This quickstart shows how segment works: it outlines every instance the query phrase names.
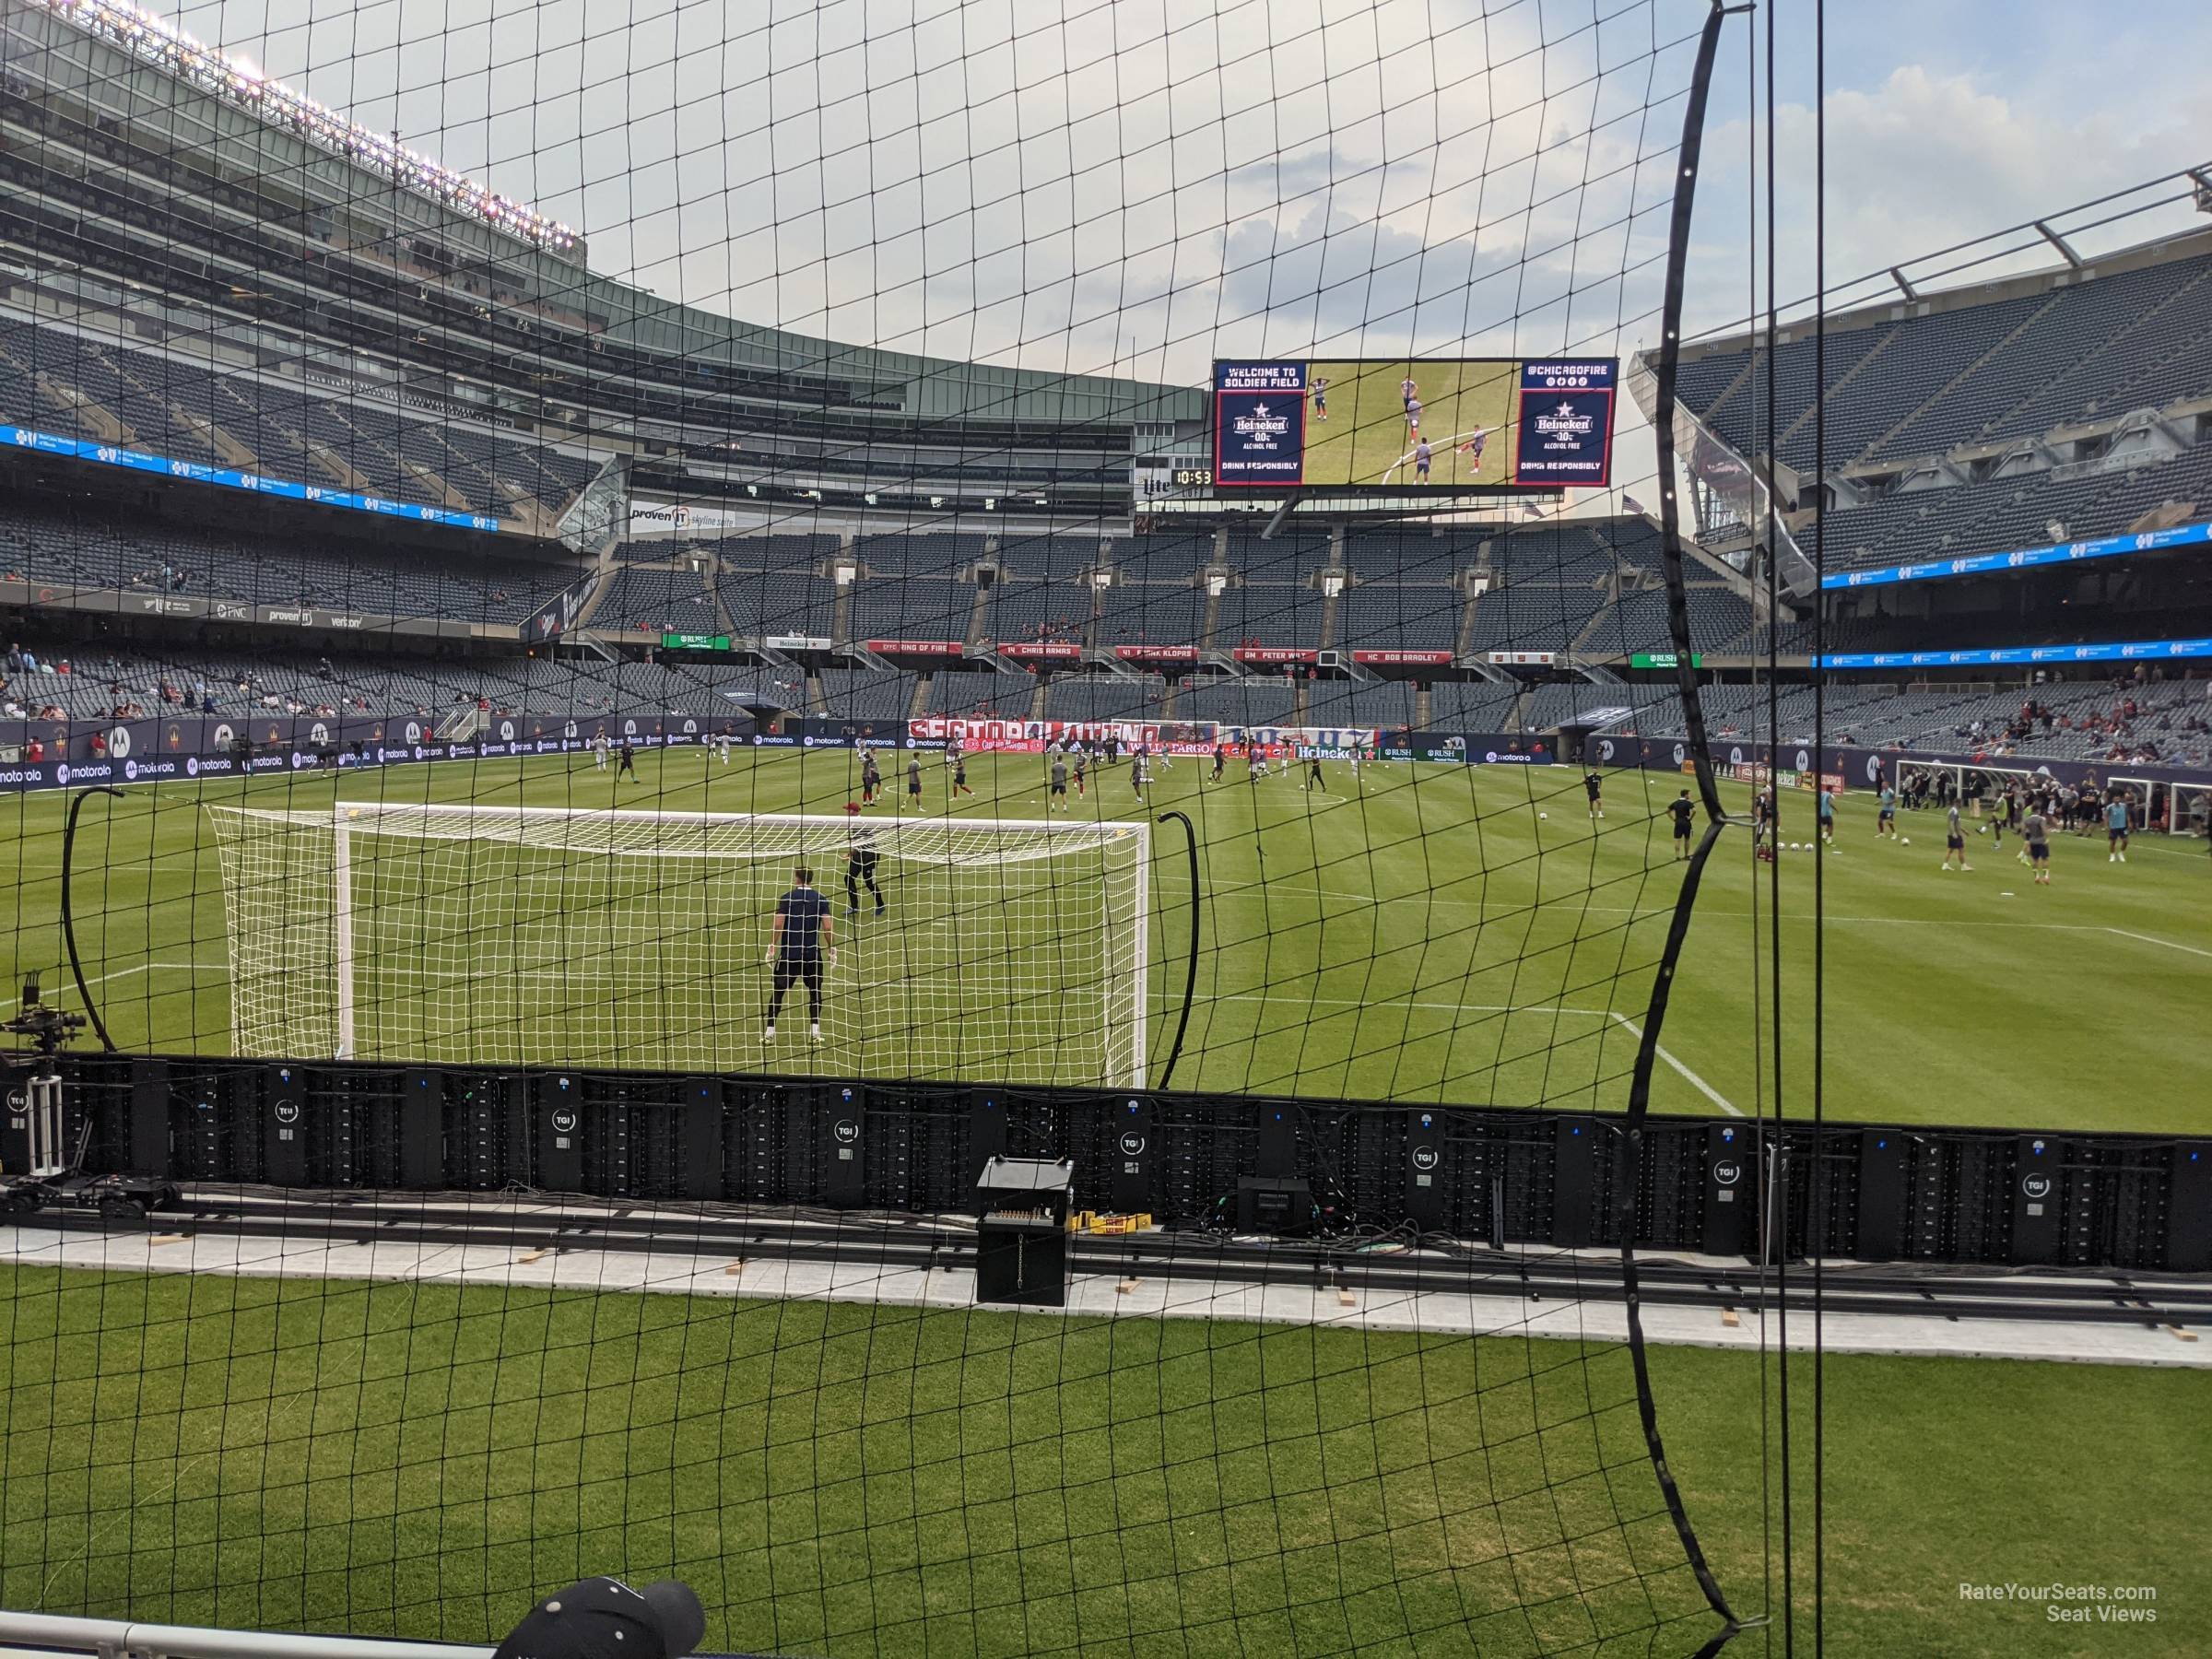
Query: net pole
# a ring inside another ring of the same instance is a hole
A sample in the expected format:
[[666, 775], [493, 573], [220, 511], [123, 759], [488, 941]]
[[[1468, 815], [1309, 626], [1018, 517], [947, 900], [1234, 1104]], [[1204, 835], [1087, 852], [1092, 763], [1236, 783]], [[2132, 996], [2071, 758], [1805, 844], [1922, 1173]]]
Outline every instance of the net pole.
[[[1128, 993], [1132, 1042], [1126, 1072], [1126, 1086], [1135, 1089], [1144, 1086], [1148, 1059], [1147, 1029], [1149, 1011], [1148, 981], [1150, 906], [1150, 833], [1148, 825], [1138, 831], [1135, 847], [1133, 930], [1133, 967]], [[1111, 882], [1103, 882], [1104, 890], [1111, 895]], [[1109, 930], [1113, 924], [1111, 913], [1106, 921]]]
[[334, 804], [332, 810], [333, 846], [332, 875], [333, 964], [335, 982], [335, 1056], [340, 1059], [352, 1058], [356, 1051], [355, 1007], [355, 948], [351, 861], [351, 838], [343, 804]]

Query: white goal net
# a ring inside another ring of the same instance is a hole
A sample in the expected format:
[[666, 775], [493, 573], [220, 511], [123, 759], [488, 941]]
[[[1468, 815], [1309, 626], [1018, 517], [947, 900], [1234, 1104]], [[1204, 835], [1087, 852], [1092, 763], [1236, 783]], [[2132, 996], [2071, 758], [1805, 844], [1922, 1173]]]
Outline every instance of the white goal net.
[[[887, 821], [823, 816], [346, 803], [322, 812], [214, 806], [227, 910], [233, 1043], [240, 1055], [798, 1073], [1121, 1087], [1142, 1083], [1146, 1060], [1149, 838], [1146, 824], [982, 820]], [[808, 989], [789, 989], [773, 1041], [764, 1041], [773, 913], [802, 865], [830, 903], [835, 952], [822, 975], [822, 1040], [811, 1039]]]

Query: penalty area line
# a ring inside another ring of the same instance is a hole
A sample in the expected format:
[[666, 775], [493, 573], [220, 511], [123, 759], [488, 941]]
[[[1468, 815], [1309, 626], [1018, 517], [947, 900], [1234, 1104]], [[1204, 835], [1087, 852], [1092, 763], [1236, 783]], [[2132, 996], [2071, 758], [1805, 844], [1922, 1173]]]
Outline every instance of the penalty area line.
[[[1320, 996], [1303, 997], [1281, 994], [1232, 994], [1205, 998], [1209, 1002], [1279, 1002], [1312, 1006], [1322, 1005], [1371, 1010], [1398, 1007], [1448, 1012], [1559, 1015], [1600, 1018], [1614, 1022], [1641, 1041], [1644, 1034], [1639, 1022], [1614, 1010], [1587, 1009], [1559, 1005], [1515, 1006], [1455, 1003], [1398, 999], [1365, 1000]], [[1661, 1043], [1655, 1046], [1655, 1054], [1708, 1100], [1731, 1117], [1743, 1118], [1744, 1112]]]
[[2100, 930], [2119, 936], [2201, 957], [2212, 958], [2212, 951], [2124, 929], [2109, 926]]

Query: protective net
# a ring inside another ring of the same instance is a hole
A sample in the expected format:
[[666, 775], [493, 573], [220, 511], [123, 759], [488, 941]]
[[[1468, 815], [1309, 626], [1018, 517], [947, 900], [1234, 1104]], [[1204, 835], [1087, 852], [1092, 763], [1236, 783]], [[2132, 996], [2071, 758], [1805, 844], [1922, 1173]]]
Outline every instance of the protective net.
[[1735, 1630], [1696, 1524], [1724, 1527], [1723, 1577], [1756, 1560], [1759, 1524], [1717, 1422], [1757, 1408], [1753, 1371], [1706, 1382], [1686, 1496], [1661, 1449], [1669, 1377], [1643, 1359], [1635, 1249], [1749, 1250], [1748, 1206], [1698, 1208], [1713, 1167], [1748, 1168], [1739, 959], [1710, 960], [1660, 1043], [1683, 877], [1747, 788], [1703, 789], [1696, 653], [1736, 652], [1772, 615], [1746, 569], [1671, 538], [1675, 469], [1656, 461], [1715, 10], [1674, 0], [1472, 11], [1441, 0], [1014, 6], [972, 0], [720, 8], [594, 0], [502, 8], [1, 0], [0, 600], [20, 621], [7, 688], [14, 965], [98, 1028], [64, 1033], [49, 1148], [0, 1234], [0, 1641], [15, 1612], [484, 1642], [584, 1575], [690, 1582], [714, 1652], [775, 1653], [1695, 1653]]

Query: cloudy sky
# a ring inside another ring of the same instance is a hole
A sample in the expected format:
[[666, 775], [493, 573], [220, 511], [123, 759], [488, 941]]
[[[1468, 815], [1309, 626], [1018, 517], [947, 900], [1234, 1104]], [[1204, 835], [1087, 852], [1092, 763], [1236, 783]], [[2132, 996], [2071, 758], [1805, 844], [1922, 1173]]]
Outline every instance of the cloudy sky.
[[[1688, 0], [210, 0], [164, 13], [201, 39], [584, 230], [595, 268], [717, 312], [835, 338], [1059, 371], [1127, 372], [1195, 384], [1217, 352], [1630, 352], [1651, 340], [1683, 90], [1703, 5]], [[2102, 8], [2030, 0], [1858, 0], [1828, 7], [1828, 273], [1837, 281], [2212, 158], [2212, 101], [2202, 95], [2212, 6], [2166, 0]], [[1750, 304], [1751, 28], [1732, 18], [1711, 114], [1689, 318], [1692, 332], [1741, 317]], [[1780, 0], [1781, 268], [1784, 300], [1810, 291], [1813, 96], [1810, 0]], [[2183, 209], [2084, 240], [2092, 247], [2192, 219]]]

